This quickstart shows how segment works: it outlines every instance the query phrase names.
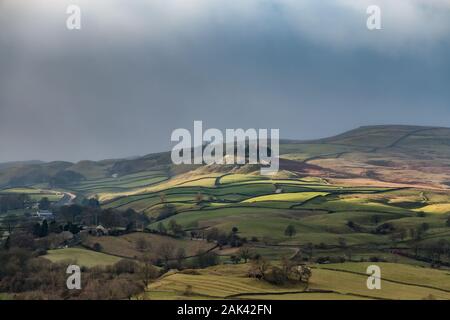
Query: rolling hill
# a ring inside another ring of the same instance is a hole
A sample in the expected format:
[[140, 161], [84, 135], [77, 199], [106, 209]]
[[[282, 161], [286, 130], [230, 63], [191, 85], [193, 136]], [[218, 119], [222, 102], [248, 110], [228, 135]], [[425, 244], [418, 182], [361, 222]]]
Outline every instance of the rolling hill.
[[[442, 250], [450, 240], [450, 129], [397, 125], [362, 127], [333, 137], [311, 141], [282, 140], [280, 144], [280, 171], [272, 176], [261, 176], [258, 165], [172, 165], [169, 152], [127, 159], [82, 162], [12, 163], [0, 167], [0, 195], [28, 193], [34, 202], [44, 195], [59, 205], [67, 203], [59, 199], [68, 194], [75, 194], [79, 203], [85, 198], [97, 197], [102, 209], [120, 212], [132, 209], [148, 218], [144, 232], [117, 236], [91, 237], [84, 239], [83, 246], [49, 251], [46, 258], [52, 261], [62, 261], [72, 258], [87, 266], [115, 264], [119, 258], [136, 259], [143, 254], [135, 246], [144, 236], [152, 245], [149, 254], [156, 259], [163, 242], [186, 251], [186, 264], [191, 264], [198, 251], [213, 250], [220, 258], [221, 265], [215, 267], [183, 272], [170, 271], [150, 285], [143, 297], [153, 299], [179, 299], [185, 297], [186, 288], [190, 288], [189, 298], [249, 299], [420, 299], [429, 297], [449, 299], [449, 288], [444, 283], [450, 269], [450, 256]], [[205, 239], [211, 233], [226, 235], [234, 233], [242, 240], [242, 245], [276, 265], [287, 258], [298, 263], [308, 263], [314, 270], [308, 290], [302, 284], [279, 286], [247, 277], [248, 264], [230, 265], [240, 249]], [[365, 287], [365, 268], [369, 262], [381, 263], [389, 280], [384, 291], [372, 292]], [[181, 238], [170, 231], [174, 221], [185, 233]], [[23, 209], [8, 213], [18, 219], [25, 214]], [[91, 251], [96, 244], [102, 248], [101, 252]], [[437, 271], [430, 268], [437, 266], [445, 270]], [[296, 232], [286, 233], [288, 226]], [[0, 225], [6, 216], [0, 215]], [[170, 230], [161, 234], [160, 229]]]
[[[450, 183], [450, 128], [391, 125], [361, 127], [336, 136], [312, 141], [304, 141], [282, 140], [280, 144], [281, 168], [301, 175], [318, 176], [333, 178], [359, 178], [391, 182], [402, 182], [444, 188]], [[131, 159], [117, 159], [98, 161], [82, 161], [78, 163], [60, 162], [43, 163], [35, 161], [0, 164], [0, 187], [31, 186], [37, 184], [51, 184], [55, 177], [67, 175], [67, 171], [79, 180], [93, 180], [137, 173], [144, 171], [166, 171], [168, 176], [190, 171], [195, 166], [179, 166], [175, 167], [171, 164], [170, 153], [164, 152]], [[392, 170], [396, 172], [395, 181], [390, 181], [389, 177]], [[66, 182], [62, 178], [59, 187]], [[249, 168], [248, 171], [254, 171], [258, 168]], [[223, 167], [217, 170], [224, 171]]]

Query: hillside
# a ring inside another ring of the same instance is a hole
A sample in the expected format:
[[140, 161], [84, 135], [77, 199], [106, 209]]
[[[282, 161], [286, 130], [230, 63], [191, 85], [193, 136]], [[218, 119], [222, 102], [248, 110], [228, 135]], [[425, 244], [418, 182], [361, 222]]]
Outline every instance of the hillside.
[[322, 177], [335, 178], [344, 183], [349, 179], [363, 179], [359, 181], [371, 181], [407, 184], [422, 187], [429, 187], [441, 189], [447, 189], [450, 181], [450, 128], [407, 126], [371, 126], [356, 129], [334, 137], [308, 142], [283, 144], [281, 148], [282, 158], [316, 166], [322, 170], [306, 170], [306, 173], [314, 174]]
[[[100, 224], [124, 230], [130, 226], [129, 220], [111, 218], [126, 215], [145, 220], [140, 229], [132, 233], [99, 237], [87, 235], [77, 247], [51, 249], [44, 258], [55, 263], [73, 259], [87, 267], [113, 265], [121, 258], [136, 260], [146, 254], [164, 268], [160, 250], [165, 247], [177, 252], [182, 249], [179, 265], [188, 270], [167, 272], [150, 285], [143, 297], [153, 299], [178, 299], [188, 292], [190, 298], [293, 299], [419, 299], [426, 298], [449, 299], [449, 287], [442, 284], [450, 269], [450, 192], [450, 129], [406, 126], [374, 126], [359, 128], [333, 137], [312, 141], [282, 141], [280, 147], [280, 171], [274, 176], [261, 176], [258, 165], [171, 165], [169, 152], [130, 159], [78, 162], [16, 163], [0, 168], [1, 197], [27, 194], [30, 199], [24, 208], [13, 208], [0, 215], [0, 230], [8, 230], [10, 221], [28, 221], [30, 206], [46, 196], [53, 203], [60, 221], [66, 218], [57, 211], [72, 203], [72, 195], [77, 196], [74, 202], [83, 205], [83, 199], [95, 197], [99, 200]], [[300, 264], [307, 263], [313, 270], [309, 289], [300, 283], [279, 285], [247, 277], [250, 263], [235, 261], [242, 247], [251, 251], [252, 255], [262, 257], [275, 266], [287, 260]], [[365, 286], [367, 263], [381, 263], [387, 276], [386, 290], [378, 292], [369, 291]], [[84, 214], [70, 217], [70, 223], [95, 224], [90, 207]], [[218, 256], [214, 267], [208, 268], [198, 261], [205, 250]], [[166, 258], [166, 266], [175, 258]], [[193, 271], [188, 268], [202, 265]], [[422, 277], [424, 271], [430, 276]], [[142, 242], [147, 249], [142, 251]]]
[[[389, 182], [398, 182], [444, 188], [450, 183], [450, 128], [391, 125], [361, 127], [333, 137], [310, 141], [302, 141], [282, 140], [280, 146], [281, 168], [302, 175], [311, 175], [329, 178], [359, 178]], [[100, 161], [82, 161], [78, 163], [62, 162], [41, 163], [36, 161], [0, 164], [0, 187], [32, 186], [38, 184], [56, 184], [56, 186], [64, 186], [67, 180], [89, 180], [107, 178], [113, 175], [121, 176], [151, 170], [166, 171], [168, 176], [192, 170], [191, 166], [172, 167], [169, 152], [165, 152], [131, 159], [116, 159]], [[396, 172], [395, 181], [390, 178], [392, 171]]]

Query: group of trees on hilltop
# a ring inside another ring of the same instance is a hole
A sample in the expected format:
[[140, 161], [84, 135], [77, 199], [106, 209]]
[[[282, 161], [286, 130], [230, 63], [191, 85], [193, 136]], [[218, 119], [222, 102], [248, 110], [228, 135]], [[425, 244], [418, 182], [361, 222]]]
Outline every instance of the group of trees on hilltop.
[[177, 223], [174, 219], [172, 219], [168, 221], [167, 227], [161, 222], [158, 223], [156, 230], [152, 230], [150, 231], [155, 232], [162, 235], [168, 235], [173, 236], [179, 238], [183, 237], [187, 234], [186, 233], [181, 225]]
[[291, 282], [300, 282], [308, 285], [312, 272], [310, 268], [305, 265], [299, 264], [286, 257], [283, 258], [280, 266], [275, 266], [261, 256], [256, 256], [251, 262], [251, 266], [248, 272], [249, 277], [260, 279], [275, 285], [282, 285]]
[[239, 230], [235, 225], [230, 232], [221, 231], [217, 228], [212, 228], [207, 231], [205, 235], [204, 235], [207, 241], [212, 242], [214, 241], [221, 247], [228, 245], [232, 247], [240, 247], [247, 242], [247, 238], [238, 236]]

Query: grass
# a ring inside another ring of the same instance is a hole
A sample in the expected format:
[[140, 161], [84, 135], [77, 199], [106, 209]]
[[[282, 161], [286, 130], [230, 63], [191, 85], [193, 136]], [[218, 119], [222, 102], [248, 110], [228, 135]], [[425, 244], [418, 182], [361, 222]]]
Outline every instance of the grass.
[[298, 202], [303, 202], [319, 196], [324, 196], [328, 194], [324, 192], [301, 192], [297, 193], [286, 193], [274, 194], [256, 197], [250, 198], [243, 201], [243, 203], [251, 203], [269, 201], [275, 201]]
[[2, 193], [13, 193], [26, 194], [40, 192], [40, 190], [39, 189], [31, 188], [32, 187], [27, 188], [23, 187], [24, 188], [12, 188], [4, 189], [0, 191]]
[[445, 214], [450, 213], [450, 203], [441, 203], [437, 204], [433, 204], [425, 206], [419, 209], [417, 209], [414, 211], [430, 213], [435, 214]]
[[[117, 179], [121, 180], [121, 184], [132, 188], [125, 192], [104, 192], [99, 194], [103, 207], [125, 210], [130, 208], [154, 218], [158, 218], [165, 204], [172, 204], [176, 209], [176, 215], [161, 221], [167, 226], [168, 222], [173, 219], [187, 229], [208, 228], [216, 227], [228, 233], [236, 225], [241, 237], [265, 239], [265, 243], [294, 246], [310, 243], [336, 246], [343, 238], [348, 245], [369, 246], [387, 245], [391, 243], [388, 235], [375, 234], [376, 227], [383, 223], [389, 222], [398, 230], [416, 228], [425, 222], [432, 228], [442, 228], [445, 222], [430, 216], [418, 218], [414, 208], [425, 205], [436, 205], [436, 202], [448, 201], [448, 195], [442, 192], [421, 191], [416, 189], [398, 189], [362, 186], [347, 186], [332, 184], [322, 178], [312, 177], [299, 178], [289, 174], [283, 174], [277, 179], [265, 177], [254, 174], [228, 174], [208, 172], [205, 168], [182, 174], [148, 187], [139, 187], [140, 181], [158, 176], [162, 172], [148, 172], [138, 175], [102, 179], [96, 182], [85, 182], [83, 188], [90, 187], [97, 182], [106, 185], [119, 185]], [[119, 254], [125, 246], [115, 238], [108, 241], [99, 240], [109, 252]], [[293, 237], [284, 236], [285, 228], [292, 223], [297, 231]], [[138, 254], [130, 241], [125, 256], [134, 256]], [[349, 228], [349, 220], [357, 224], [357, 228]], [[149, 227], [155, 230], [159, 221], [152, 223]], [[203, 202], [197, 203], [198, 194], [202, 194]], [[433, 235], [433, 230], [428, 230], [426, 237]]]
[[[295, 203], [288, 204], [289, 201], [298, 202], [305, 201], [318, 196], [325, 196], [330, 192], [375, 192], [379, 189], [361, 189], [349, 188], [345, 189], [337, 186], [331, 186], [325, 183], [317, 184], [316, 180], [308, 180], [304, 181], [298, 179], [262, 180], [258, 177], [253, 175], [246, 175], [247, 178], [241, 178], [245, 175], [238, 175], [242, 181], [238, 183], [232, 183], [210, 186], [212, 180], [216, 181], [217, 177], [202, 177], [174, 184], [172, 181], [165, 182], [155, 187], [154, 191], [149, 191], [145, 193], [128, 194], [116, 193], [117, 197], [113, 198], [113, 193], [102, 194], [104, 207], [125, 209], [130, 208], [143, 212], [150, 207], [160, 203], [160, 195], [164, 193], [166, 203], [189, 202], [193, 203], [198, 194], [202, 194], [206, 200], [213, 199], [212, 202], [219, 203], [242, 202], [243, 206], [249, 203], [259, 202], [261, 205], [273, 207], [286, 208]], [[283, 190], [283, 193], [275, 193], [277, 189]], [[221, 180], [230, 176], [222, 176]], [[286, 202], [276, 204], [275, 201]], [[402, 210], [394, 207], [392, 210]]]
[[13, 298], [14, 297], [10, 294], [6, 293], [0, 293], [0, 301], [5, 300], [12, 300]]
[[[308, 255], [305, 245], [309, 243], [326, 245], [314, 247], [313, 262], [319, 257], [346, 258], [351, 253], [353, 261], [367, 261], [373, 257], [396, 263], [376, 262], [382, 269], [382, 290], [369, 290], [366, 286], [368, 263], [349, 262], [338, 264], [315, 265], [309, 292], [302, 292], [305, 286], [297, 284], [277, 286], [246, 277], [248, 265], [222, 265], [202, 270], [168, 273], [153, 283], [145, 297], [152, 299], [215, 299], [219, 298], [272, 299], [422, 299], [430, 296], [448, 300], [450, 288], [449, 272], [424, 268], [429, 264], [396, 254], [392, 247], [404, 250], [415, 243], [408, 233], [426, 223], [428, 228], [419, 244], [428, 245], [442, 239], [450, 239], [450, 229], [445, 225], [450, 209], [450, 196], [445, 186], [450, 185], [450, 175], [446, 176], [448, 154], [440, 151], [449, 134], [435, 140], [429, 131], [416, 132], [418, 127], [393, 126], [361, 128], [346, 134], [312, 143], [286, 143], [281, 145], [282, 158], [299, 161], [288, 170], [293, 161], [283, 161], [287, 164], [275, 177], [263, 177], [245, 166], [212, 166], [172, 167], [170, 180], [168, 171], [155, 169], [113, 178], [104, 166], [93, 169], [97, 178], [83, 181], [70, 187], [83, 196], [98, 195], [103, 208], [125, 210], [131, 208], [152, 218], [150, 228], [156, 229], [159, 216], [165, 203], [176, 207], [175, 215], [160, 221], [166, 225], [173, 218], [188, 232], [194, 229], [207, 230], [214, 227], [228, 233], [237, 226], [239, 236], [247, 238], [247, 246], [275, 264], [282, 257], [291, 257], [299, 253], [303, 258]], [[103, 248], [101, 253], [79, 248], [51, 250], [46, 257], [52, 261], [77, 260], [79, 264], [87, 266], [111, 264], [123, 257], [134, 259], [143, 253], [137, 249], [137, 242], [143, 237], [152, 245], [144, 252], [156, 255], [159, 248], [168, 243], [172, 244], [176, 250], [183, 248], [188, 256], [213, 247], [213, 243], [174, 238], [153, 234], [138, 233], [114, 237], [88, 237], [83, 244], [91, 246], [98, 242]], [[0, 192], [28, 193], [33, 200], [48, 195], [54, 201], [58, 195], [40, 187], [7, 189]], [[218, 251], [222, 263], [228, 263], [238, 249], [226, 247]], [[402, 231], [407, 232], [406, 238], [393, 243], [390, 235]], [[394, 228], [386, 234], [378, 234], [377, 228], [388, 223]], [[293, 225], [297, 232], [290, 238], [283, 233], [288, 225]], [[424, 161], [436, 155], [443, 157], [429, 160], [426, 171], [417, 160], [419, 156]], [[311, 164], [332, 170], [322, 173], [320, 168], [311, 169]], [[414, 154], [414, 158], [399, 157], [397, 153]], [[77, 165], [79, 170], [87, 170], [89, 163]], [[189, 285], [194, 293], [188, 296], [183, 295]], [[339, 246], [344, 239], [350, 250]], [[438, 162], [446, 165], [433, 166]]]
[[[371, 290], [367, 288], [366, 282], [369, 277], [365, 274], [358, 274], [333, 270], [323, 269], [314, 269], [312, 277], [310, 281], [310, 289], [330, 290], [342, 294], [380, 299], [398, 299], [417, 300], [424, 299], [431, 295], [437, 299], [450, 299], [450, 293], [437, 289], [432, 289], [419, 285], [405, 284], [384, 280], [383, 282], [383, 270], [382, 275], [381, 290]], [[422, 278], [418, 274], [415, 279], [419, 284]], [[405, 265], [398, 264], [396, 267], [401, 271]], [[424, 272], [428, 271], [424, 268]]]
[[389, 205], [369, 199], [366, 199], [358, 197], [352, 197], [348, 195], [344, 197], [335, 196], [327, 198], [319, 198], [307, 203], [304, 207], [317, 209], [321, 209], [333, 211], [363, 211], [387, 213], [402, 213], [404, 214], [410, 212], [409, 210]]
[[[228, 233], [236, 225], [240, 237], [258, 238], [258, 242], [249, 244], [254, 251], [273, 261], [296, 254], [298, 248], [308, 243], [328, 245], [330, 249], [316, 250], [314, 257], [325, 256], [341, 257], [346, 254], [338, 247], [342, 239], [352, 248], [353, 259], [368, 259], [373, 256], [402, 263], [381, 265], [386, 278], [381, 291], [368, 290], [365, 285], [367, 264], [362, 263], [316, 266], [310, 288], [321, 292], [302, 292], [303, 285], [273, 286], [265, 282], [247, 278], [244, 265], [233, 266], [223, 265], [190, 273], [170, 273], [153, 283], [145, 298], [156, 299], [174, 299], [229, 298], [235, 296], [246, 299], [422, 299], [431, 296], [440, 299], [449, 298], [447, 287], [440, 284], [447, 281], [446, 274], [412, 266], [426, 264], [379, 250], [393, 243], [388, 236], [374, 233], [379, 224], [390, 223], [397, 230], [410, 230], [426, 223], [430, 226], [423, 240], [448, 237], [442, 215], [418, 216], [416, 210], [445, 214], [449, 200], [447, 194], [440, 192], [360, 186], [347, 186], [332, 184], [320, 178], [309, 177], [297, 178], [286, 174], [276, 180], [251, 174], [188, 173], [144, 188], [140, 185], [156, 178], [152, 173], [143, 176], [126, 177], [120, 182], [105, 178], [98, 185], [86, 183], [80, 188], [93, 191], [117, 187], [128, 189], [124, 192], [103, 192], [99, 194], [103, 207], [124, 210], [131, 208], [154, 218], [158, 217], [164, 204], [173, 204], [176, 208], [176, 215], [161, 221], [166, 227], [172, 218], [186, 229], [206, 229], [215, 227]], [[91, 246], [96, 242], [100, 243], [106, 257], [120, 256], [133, 259], [142, 254], [135, 246], [139, 237], [145, 237], [152, 246], [145, 252], [153, 254], [165, 243], [172, 243], [176, 249], [184, 248], [188, 256], [212, 247], [211, 243], [186, 239], [177, 239], [151, 234], [133, 234], [117, 237], [88, 238], [85, 244]], [[61, 254], [60, 260], [76, 257], [88, 265], [102, 261], [100, 257], [91, 260], [83, 254], [79, 257], [73, 254]], [[234, 250], [220, 250], [221, 261], [228, 262]], [[288, 225], [293, 225], [298, 232], [290, 238], [283, 233]], [[189, 285], [193, 287], [193, 293], [187, 298], [183, 293]], [[160, 220], [152, 223], [149, 227], [155, 230]], [[349, 227], [349, 220], [356, 224], [357, 228]], [[197, 204], [200, 193], [203, 201]], [[424, 277], [422, 271], [426, 271], [428, 276]]]
[[243, 295], [239, 297], [240, 299], [259, 300], [309, 300], [307, 301], [314, 300], [372, 300], [369, 298], [330, 292], [331, 293], [313, 292], [305, 292], [303, 293], [292, 293], [274, 294], [252, 295]]
[[328, 155], [337, 154], [343, 152], [356, 151], [361, 150], [365, 150], [365, 148], [361, 148], [350, 146], [337, 145], [329, 144], [297, 144], [282, 144], [280, 147], [280, 153], [282, 156], [282, 158], [293, 160], [298, 160], [302, 161], [314, 157]]
[[[222, 230], [229, 232], [234, 226], [238, 226], [240, 236], [250, 238], [255, 236], [261, 239], [266, 238], [270, 239], [270, 243], [280, 243], [293, 245], [298, 244], [304, 244], [310, 242], [317, 244], [324, 243], [334, 245], [338, 244], [340, 238], [346, 239], [349, 244], [368, 244], [372, 243], [377, 244], [390, 241], [386, 236], [382, 236], [369, 233], [357, 233], [348, 229], [345, 224], [348, 221], [344, 220], [338, 224], [327, 223], [325, 218], [320, 224], [307, 221], [317, 213], [300, 210], [276, 210], [268, 208], [250, 207], [237, 207], [233, 208], [225, 207], [219, 207], [212, 210], [210, 209], [199, 210], [181, 213], [162, 221], [167, 224], [169, 220], [173, 219], [186, 228], [216, 227]], [[296, 235], [292, 237], [288, 237], [283, 234], [288, 224], [294, 225], [297, 231]], [[149, 228], [156, 228], [157, 223], [153, 223]], [[338, 230], [343, 228], [347, 230], [345, 233]]]
[[28, 195], [31, 200], [34, 201], [38, 201], [45, 197], [46, 197], [51, 201], [55, 202], [59, 200], [64, 196], [61, 192], [37, 188], [27, 187], [22, 187], [20, 188], [9, 188], [0, 190], [0, 194], [24, 194]]
[[270, 179], [268, 177], [251, 175], [245, 174], [228, 174], [230, 175], [225, 175], [221, 177], [219, 181], [221, 185], [223, 185], [233, 183], [238, 183], [248, 181], [262, 180], [266, 180]]
[[[172, 273], [167, 274], [150, 285], [146, 294], [146, 298], [155, 299], [162, 297], [173, 299], [190, 298], [184, 295], [186, 288], [190, 287], [194, 298], [251, 299], [323, 300], [330, 299], [424, 299], [431, 296], [437, 299], [450, 299], [450, 292], [446, 292], [448, 284], [442, 284], [443, 280], [448, 282], [449, 275], [444, 271], [412, 267], [401, 264], [392, 264], [380, 263], [382, 278], [382, 290], [371, 290], [367, 288], [366, 282], [368, 277], [365, 273], [368, 263], [345, 263], [334, 265], [313, 266], [313, 275], [310, 281], [308, 292], [304, 292], [305, 288], [304, 284], [294, 283], [278, 286], [270, 284], [265, 281], [253, 279], [247, 277], [248, 264], [230, 265], [222, 265], [200, 270]], [[425, 274], [426, 284], [436, 285], [436, 288], [428, 287], [421, 282]]]
[[383, 263], [349, 263], [325, 265], [319, 266], [319, 268], [327, 269], [342, 270], [365, 275], [368, 266], [374, 264], [380, 267], [382, 275], [382, 279], [405, 283], [415, 285], [445, 290], [450, 292], [450, 275], [449, 271], [432, 269], [409, 265], [401, 265], [393, 263]]
[[[263, 184], [257, 183], [252, 184], [222, 185], [218, 187], [190, 186], [188, 183], [165, 190], [144, 194], [121, 197], [103, 202], [103, 207], [108, 208], [117, 208], [124, 209], [131, 208], [141, 212], [148, 208], [161, 202], [160, 195], [164, 193], [164, 200], [166, 203], [189, 202], [194, 203], [199, 193], [206, 200], [218, 203], [222, 202], [226, 203], [244, 201], [257, 196], [268, 195], [279, 196], [274, 193], [276, 189], [272, 182], [267, 182]], [[299, 195], [291, 197], [294, 198], [304, 199], [304, 196], [313, 194], [310, 188], [306, 188], [301, 184], [281, 184], [280, 187], [288, 191], [297, 192], [304, 192], [303, 196]], [[324, 194], [320, 192], [316, 192], [315, 195]], [[248, 203], [253, 202], [250, 199]]]
[[70, 189], [74, 191], [90, 195], [94, 195], [98, 193], [104, 193], [117, 191], [118, 192], [130, 191], [136, 189], [151, 186], [167, 180], [167, 173], [162, 171], [142, 171], [142, 172], [116, 177], [109, 177], [82, 181], [70, 186]]
[[279, 260], [284, 257], [291, 257], [297, 252], [297, 248], [293, 247], [294, 248], [289, 248], [274, 246], [275, 247], [267, 246], [258, 246], [256, 247], [250, 247], [250, 251], [253, 253], [258, 254], [269, 260]]
[[[113, 255], [126, 257], [133, 259], [140, 256], [144, 253], [157, 258], [159, 248], [165, 244], [169, 244], [173, 246], [175, 253], [182, 247], [185, 251], [186, 256], [193, 256], [200, 250], [205, 251], [214, 247], [214, 243], [209, 243], [205, 241], [200, 241], [185, 239], [175, 239], [167, 236], [145, 233], [132, 233], [117, 237], [108, 236], [104, 237], [89, 237], [82, 243], [90, 247], [92, 247], [95, 243], [99, 243], [102, 247], [102, 252]], [[143, 252], [137, 250], [137, 244], [140, 239], [145, 239], [149, 247]]]
[[[166, 203], [172, 203], [176, 208], [177, 214], [162, 221], [166, 226], [169, 220], [173, 219], [186, 228], [209, 228], [214, 226], [227, 232], [235, 226], [239, 227], [241, 236], [246, 237], [270, 238], [271, 243], [295, 245], [310, 242], [317, 244], [323, 243], [335, 245], [343, 238], [351, 245], [377, 245], [390, 242], [388, 236], [373, 233], [377, 226], [372, 220], [376, 218], [379, 223], [390, 222], [410, 228], [417, 226], [422, 222], [415, 218], [417, 213], [396, 204], [411, 200], [425, 199], [423, 195], [416, 191], [369, 187], [344, 187], [330, 184], [322, 180], [309, 178], [301, 179], [261, 179], [255, 175], [232, 174], [220, 177], [221, 184], [213, 187], [199, 186], [200, 181], [211, 183], [212, 177], [203, 177], [184, 182], [164, 191]], [[162, 192], [153, 192], [146, 195], [136, 195], [115, 200], [105, 205], [123, 208], [131, 208], [143, 212], [152, 217], [157, 217], [163, 208], [159, 196]], [[284, 236], [285, 227], [290, 224], [294, 225], [298, 233], [291, 238]], [[204, 202], [197, 205], [195, 199], [200, 192], [203, 196]], [[351, 229], [348, 225], [349, 221], [357, 223], [359, 229]], [[433, 221], [432, 227], [443, 221]], [[276, 193], [276, 189], [282, 189], [284, 193]], [[155, 230], [157, 222], [149, 226]], [[397, 200], [390, 204], [391, 199]], [[222, 180], [228, 182], [223, 184]]]
[[180, 175], [169, 180], [150, 186], [142, 187], [126, 191], [112, 192], [109, 191], [105, 192], [98, 192], [97, 195], [101, 202], [108, 202], [118, 198], [140, 195], [145, 194], [155, 193], [159, 193], [164, 192], [177, 187], [214, 187], [216, 179], [216, 176], [205, 176], [199, 175], [189, 179], [183, 175]]
[[225, 298], [235, 294], [262, 292], [264, 293], [281, 292], [288, 290], [292, 292], [294, 291], [303, 290], [303, 285], [293, 286], [287, 288], [274, 286], [266, 282], [246, 277], [246, 272], [248, 265], [240, 264], [242, 265], [222, 265], [194, 271], [190, 275], [185, 272], [180, 272], [166, 275], [149, 286], [150, 298], [152, 291], [158, 291], [171, 292], [182, 296], [188, 286], [192, 286], [192, 291], [194, 295], [206, 297]]
[[[232, 208], [228, 207], [223, 208], [219, 207], [219, 208], [210, 209], [206, 210], [196, 210], [188, 212], [181, 213], [162, 221], [164, 222], [168, 222], [168, 220], [173, 219], [179, 223], [186, 227], [209, 226], [220, 224], [220, 222], [228, 220], [241, 220], [246, 217], [255, 218], [260, 217], [265, 214], [269, 215], [274, 211], [266, 208], [236, 207]], [[156, 226], [155, 224], [150, 226]]]
[[101, 266], [112, 265], [119, 261], [121, 258], [110, 255], [103, 253], [85, 249], [81, 248], [65, 248], [63, 249], [49, 250], [47, 254], [43, 257], [53, 262], [73, 261], [77, 264], [81, 266], [88, 267]]

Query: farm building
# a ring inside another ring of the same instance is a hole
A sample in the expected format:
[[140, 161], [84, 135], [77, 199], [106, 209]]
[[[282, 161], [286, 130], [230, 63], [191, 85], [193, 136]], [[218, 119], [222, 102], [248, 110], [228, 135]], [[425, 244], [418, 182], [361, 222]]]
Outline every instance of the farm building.
[[38, 210], [34, 216], [39, 218], [46, 219], [52, 218], [54, 217], [53, 212], [46, 210]]

